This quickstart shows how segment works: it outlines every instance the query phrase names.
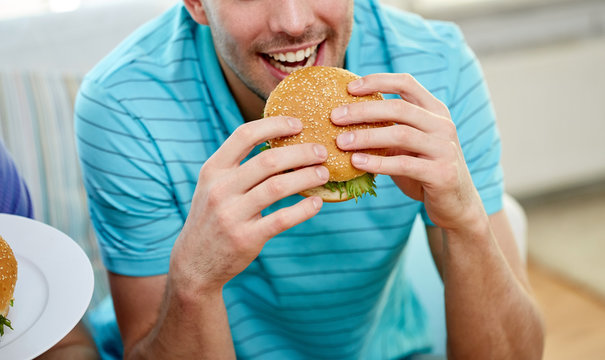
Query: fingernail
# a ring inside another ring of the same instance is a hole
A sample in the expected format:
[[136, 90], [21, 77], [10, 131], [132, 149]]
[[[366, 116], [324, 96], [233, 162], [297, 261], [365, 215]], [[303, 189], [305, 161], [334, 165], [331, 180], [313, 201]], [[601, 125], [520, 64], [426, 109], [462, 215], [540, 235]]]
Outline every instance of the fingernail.
[[350, 90], [354, 90], [362, 86], [363, 84], [363, 79], [358, 79], [354, 81], [353, 81], [348, 84], [348, 89]]
[[348, 109], [348, 107], [346, 106], [342, 106], [336, 108], [332, 111], [331, 116], [333, 120], [337, 120], [342, 118], [347, 115]]
[[324, 146], [316, 144], [313, 147], [314, 152], [318, 158], [323, 159], [325, 159], [327, 156], [327, 150]]
[[322, 199], [318, 197], [314, 197], [312, 201], [315, 208], [316, 209], [321, 209], [323, 203]]
[[295, 130], [299, 130], [302, 129], [302, 123], [299, 119], [295, 118], [288, 118], [287, 121], [290, 127]]
[[337, 144], [340, 146], [344, 146], [352, 143], [354, 139], [354, 135], [353, 132], [347, 132], [342, 134], [337, 137]]
[[360, 153], [355, 153], [352, 155], [351, 162], [354, 164], [359, 165], [363, 165], [367, 163], [368, 161], [368, 157], [366, 154]]
[[316, 167], [316, 172], [319, 178], [324, 181], [327, 181], [329, 177], [329, 172], [327, 168], [323, 166]]

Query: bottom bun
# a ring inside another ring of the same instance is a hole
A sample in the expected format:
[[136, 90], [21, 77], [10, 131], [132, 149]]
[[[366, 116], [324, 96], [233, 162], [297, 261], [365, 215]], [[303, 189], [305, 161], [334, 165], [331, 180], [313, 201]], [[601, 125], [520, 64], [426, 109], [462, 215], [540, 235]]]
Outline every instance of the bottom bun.
[[323, 186], [317, 186], [319, 187], [312, 188], [299, 193], [301, 195], [306, 197], [317, 196], [321, 198], [325, 202], [341, 202], [346, 201], [350, 199], [349, 195], [345, 190], [341, 192], [337, 190], [335, 191], [330, 190]]

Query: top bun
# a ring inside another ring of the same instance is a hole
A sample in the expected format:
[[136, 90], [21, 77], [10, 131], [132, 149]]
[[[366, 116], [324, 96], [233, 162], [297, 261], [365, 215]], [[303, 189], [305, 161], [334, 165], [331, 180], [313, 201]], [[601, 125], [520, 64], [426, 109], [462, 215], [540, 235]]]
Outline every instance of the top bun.
[[5, 240], [0, 235], [0, 315], [6, 316], [8, 312], [10, 303], [13, 298], [13, 295], [17, 279], [17, 263], [13, 251]]
[[[341, 68], [320, 66], [300, 68], [283, 79], [269, 96], [264, 109], [264, 116], [287, 116], [299, 118], [303, 124], [302, 131], [298, 135], [270, 140], [269, 145], [273, 148], [302, 143], [318, 143], [324, 145], [328, 151], [328, 159], [322, 164], [330, 171], [329, 181], [347, 181], [365, 174], [363, 170], [356, 169], [351, 163], [352, 152], [339, 149], [336, 144], [336, 138], [339, 134], [353, 130], [392, 125], [388, 123], [359, 124], [344, 126], [337, 126], [331, 122], [331, 113], [334, 108], [346, 104], [364, 101], [383, 100], [382, 94], [378, 93], [365, 96], [354, 96], [348, 93], [347, 87], [348, 83], [361, 77]], [[385, 155], [387, 151], [372, 149], [363, 152], [379, 155]]]

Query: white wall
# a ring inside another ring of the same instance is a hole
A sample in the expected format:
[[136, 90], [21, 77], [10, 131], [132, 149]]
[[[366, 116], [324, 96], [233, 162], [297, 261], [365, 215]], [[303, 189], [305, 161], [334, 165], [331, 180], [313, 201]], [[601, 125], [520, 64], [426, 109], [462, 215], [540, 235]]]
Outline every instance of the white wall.
[[156, 16], [179, 0], [126, 0], [117, 5], [115, 0], [106, 5], [80, 9], [76, 11], [0, 21], [0, 70], [13, 70], [65, 72], [75, 72], [83, 74], [89, 70], [124, 38], [143, 23]]
[[483, 66], [497, 112], [503, 140], [503, 163], [508, 191], [519, 198], [605, 180], [605, 66], [605, 0], [554, 0], [550, 3], [543, 1], [541, 5], [465, 17], [462, 11], [455, 19], [461, 27]]
[[605, 36], [565, 42], [501, 54], [486, 56], [481, 59], [497, 113], [503, 142], [503, 164], [505, 171], [507, 188], [513, 195], [522, 196], [545, 192], [579, 184], [605, 179]]

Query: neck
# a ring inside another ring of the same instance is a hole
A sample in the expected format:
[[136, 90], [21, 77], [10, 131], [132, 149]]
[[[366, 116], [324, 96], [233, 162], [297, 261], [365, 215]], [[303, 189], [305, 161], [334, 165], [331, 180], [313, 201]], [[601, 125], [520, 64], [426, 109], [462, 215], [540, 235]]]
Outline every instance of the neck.
[[249, 90], [249, 89], [236, 86], [232, 86], [232, 82], [228, 79], [227, 81], [236, 102], [239, 108], [245, 122], [256, 120], [262, 118], [263, 116], [265, 101]]
[[224, 62], [220, 56], [218, 56], [221, 67], [229, 88], [236, 102], [245, 122], [247, 122], [259, 119], [263, 117], [263, 112], [265, 104], [265, 100], [262, 99], [243, 84], [241, 80], [237, 76]]

